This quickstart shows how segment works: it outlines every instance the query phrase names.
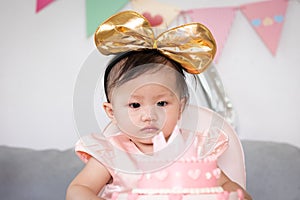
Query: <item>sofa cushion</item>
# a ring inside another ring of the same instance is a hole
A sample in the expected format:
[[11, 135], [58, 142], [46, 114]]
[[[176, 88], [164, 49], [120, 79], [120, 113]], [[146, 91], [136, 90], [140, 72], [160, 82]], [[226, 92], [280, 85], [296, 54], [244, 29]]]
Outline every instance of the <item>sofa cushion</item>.
[[65, 193], [68, 185], [83, 165], [79, 159], [75, 156], [74, 151], [70, 149], [65, 151], [53, 150], [44, 150], [40, 151], [22, 148], [15, 148], [4, 146], [0, 146], [0, 191], [1, 199], [10, 200], [15, 200], [19, 199], [28, 200], [60, 200], [65, 199]]
[[296, 200], [300, 199], [300, 149], [291, 145], [283, 143], [251, 141], [242, 141], [245, 156], [247, 181], [247, 189], [254, 199], [261, 200], [261, 199]]

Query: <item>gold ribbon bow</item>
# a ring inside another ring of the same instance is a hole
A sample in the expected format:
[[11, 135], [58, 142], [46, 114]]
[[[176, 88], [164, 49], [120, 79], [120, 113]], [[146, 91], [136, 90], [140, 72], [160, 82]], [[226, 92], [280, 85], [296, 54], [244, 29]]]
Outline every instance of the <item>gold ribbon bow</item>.
[[148, 20], [143, 16], [133, 11], [123, 11], [111, 17], [101, 24], [97, 29], [94, 36], [96, 46], [101, 53], [105, 55], [115, 54], [134, 50], [151, 49], [156, 49], [169, 58], [180, 63], [187, 72], [194, 74], [198, 74], [204, 71], [212, 61], [216, 52], [216, 43], [209, 29], [200, 23], [192, 23], [179, 26], [166, 31], [160, 34], [156, 37], [154, 36], [154, 32]]

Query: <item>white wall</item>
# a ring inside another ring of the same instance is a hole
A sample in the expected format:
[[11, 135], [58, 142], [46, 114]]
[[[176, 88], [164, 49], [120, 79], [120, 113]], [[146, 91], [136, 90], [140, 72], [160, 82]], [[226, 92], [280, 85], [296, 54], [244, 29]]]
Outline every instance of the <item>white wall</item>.
[[[14, 0], [0, 1], [0, 22], [1, 26], [0, 43], [0, 144], [15, 146], [29, 147], [38, 149], [55, 148], [64, 149], [72, 147], [77, 139], [73, 118], [72, 105], [73, 91], [76, 78], [83, 62], [94, 49], [92, 37], [87, 38], [85, 28], [85, 0], [61, 0], [53, 3], [39, 13], [35, 15], [35, 0], [22, 1]], [[300, 82], [299, 52], [300, 40], [300, 26], [298, 20], [300, 16], [300, 4], [296, 1], [290, 1], [283, 31], [276, 57], [272, 56], [241, 13], [237, 13], [232, 29], [217, 67], [222, 78], [225, 87], [239, 116], [238, 129], [241, 138], [285, 142], [296, 145], [300, 147], [300, 94], [299, 90]], [[159, 1], [171, 3], [183, 9], [189, 9], [204, 6], [223, 6], [238, 5], [255, 1], [230, 0], [187, 0], [183, 1], [165, 0]]]

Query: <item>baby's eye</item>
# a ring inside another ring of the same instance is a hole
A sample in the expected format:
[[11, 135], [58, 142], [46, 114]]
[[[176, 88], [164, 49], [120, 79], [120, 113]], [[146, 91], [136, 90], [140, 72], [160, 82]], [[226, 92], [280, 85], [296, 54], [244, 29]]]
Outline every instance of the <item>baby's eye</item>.
[[138, 103], [131, 103], [130, 102], [129, 107], [134, 108], [139, 108], [140, 106], [140, 104]]
[[157, 103], [157, 106], [159, 106], [163, 107], [167, 105], [168, 103], [165, 101], [161, 101]]

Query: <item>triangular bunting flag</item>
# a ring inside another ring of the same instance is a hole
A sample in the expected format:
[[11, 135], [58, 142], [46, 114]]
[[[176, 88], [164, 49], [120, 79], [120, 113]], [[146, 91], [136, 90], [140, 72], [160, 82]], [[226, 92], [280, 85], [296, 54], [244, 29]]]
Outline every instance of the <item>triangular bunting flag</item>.
[[180, 12], [180, 9], [172, 5], [166, 4], [161, 3], [154, 0], [131, 0], [132, 5], [134, 10], [141, 14], [145, 16], [153, 27], [159, 28], [163, 29], [160, 31], [156, 29], [158, 33], [165, 30], [170, 27], [171, 22], [177, 17]]
[[118, 1], [112, 0], [114, 1], [108, 0], [86, 0], [86, 19], [87, 35], [88, 37], [92, 35], [96, 30], [97, 27], [105, 20], [109, 17], [114, 14], [118, 11], [128, 3], [128, 0], [116, 0]]
[[37, 0], [36, 5], [36, 13], [37, 13], [51, 3], [55, 1], [53, 0]]
[[249, 4], [241, 6], [241, 10], [257, 33], [274, 56], [276, 52], [280, 38], [283, 25], [285, 18], [286, 11], [288, 3], [288, 0], [277, 0], [275, 1], [270, 1], [254, 3]]
[[217, 45], [217, 52], [215, 58], [215, 62], [218, 62], [218, 60], [221, 54], [228, 35], [230, 31], [232, 24], [233, 20], [235, 17], [235, 8], [233, 7], [223, 7], [221, 8], [210, 8], [194, 9], [186, 11], [185, 13], [187, 13], [194, 22], [198, 22], [208, 27], [211, 31], [215, 38]]

